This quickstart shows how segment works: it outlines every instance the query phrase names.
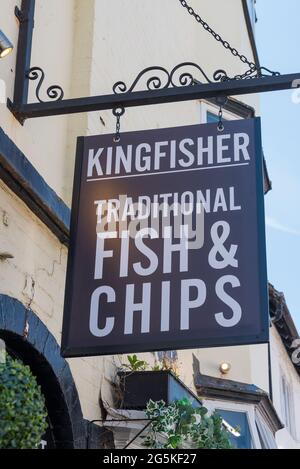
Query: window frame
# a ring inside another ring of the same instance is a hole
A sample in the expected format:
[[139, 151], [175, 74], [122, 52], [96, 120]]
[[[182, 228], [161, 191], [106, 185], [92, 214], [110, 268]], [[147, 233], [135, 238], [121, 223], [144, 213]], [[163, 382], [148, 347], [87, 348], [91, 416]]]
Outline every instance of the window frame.
[[250, 433], [251, 437], [251, 441], [252, 447], [248, 449], [261, 449], [261, 444], [259, 435], [256, 427], [255, 410], [254, 406], [249, 404], [244, 404], [240, 403], [223, 401], [219, 400], [204, 400], [203, 404], [210, 412], [222, 410], [241, 413], [245, 413], [247, 418]]
[[288, 378], [286, 374], [281, 369], [280, 376], [280, 399], [281, 415], [286, 429], [295, 440], [296, 436], [296, 429], [295, 414], [293, 394], [293, 387], [292, 383]]
[[266, 421], [259, 409], [255, 409], [255, 416], [256, 428], [259, 436], [261, 447], [261, 449], [278, 449], [278, 444], [277, 446], [276, 438], [273, 434]]
[[[218, 118], [219, 106], [213, 104], [206, 101], [200, 101], [200, 123], [203, 124], [207, 124], [207, 114], [210, 113], [216, 115]], [[242, 117], [238, 115], [224, 109], [223, 110], [223, 116], [224, 120], [228, 120], [229, 121], [242, 119]]]

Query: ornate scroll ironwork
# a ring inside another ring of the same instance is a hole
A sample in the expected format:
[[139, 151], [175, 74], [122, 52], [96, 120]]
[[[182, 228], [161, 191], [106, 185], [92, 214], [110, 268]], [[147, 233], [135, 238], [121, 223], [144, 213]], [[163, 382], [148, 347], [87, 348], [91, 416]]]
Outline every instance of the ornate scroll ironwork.
[[223, 70], [217, 70], [214, 74], [214, 81], [217, 82], [231, 81], [236, 80], [240, 80], [256, 78], [262, 78], [270, 76], [280, 76], [280, 72], [275, 72], [270, 70], [265, 67], [257, 67], [247, 70], [244, 74], [236, 75], [233, 77], [229, 77], [225, 71]]
[[[37, 100], [41, 103], [45, 103], [45, 101], [41, 99], [40, 93], [41, 87], [43, 83], [45, 78], [45, 74], [43, 70], [39, 67], [33, 67], [27, 72], [26, 76], [29, 80], [36, 81], [34, 80], [39, 80], [35, 92]], [[55, 101], [61, 101], [64, 97], [64, 92], [63, 90], [60, 86], [56, 85], [52, 85], [47, 89], [46, 93], [50, 100]]]
[[[129, 88], [127, 86], [123, 81], [119, 81], [113, 85], [113, 92], [116, 94], [125, 93], [129, 93], [135, 90], [142, 80], [141, 79], [151, 72], [150, 77], [146, 81], [146, 86], [147, 90], [154, 90], [165, 89], [172, 87], [189, 86], [195, 84], [195, 80], [194, 75], [187, 68], [194, 68], [200, 75], [202, 79], [204, 78], [208, 84], [212, 82], [200, 66], [191, 62], [184, 62], [175, 67], [169, 72], [164, 67], [158, 66], [147, 67], [139, 73]], [[180, 69], [185, 68], [188, 70], [179, 73]]]
[[172, 87], [176, 88], [179, 87], [192, 86], [196, 84], [203, 83], [203, 79], [207, 83], [223, 82], [227, 81], [257, 78], [262, 78], [268, 76], [280, 76], [280, 73], [271, 71], [264, 67], [256, 67], [249, 70], [243, 74], [230, 77], [225, 70], [219, 69], [213, 75], [213, 79], [210, 79], [208, 76], [200, 66], [192, 62], [186, 62], [176, 65], [169, 73], [166, 68], [159, 66], [154, 66], [148, 67], [141, 71], [129, 87], [122, 81], [116, 82], [113, 87], [113, 92], [116, 94], [130, 93], [136, 90], [145, 78], [145, 84], [144, 89], [149, 90], [160, 90]]

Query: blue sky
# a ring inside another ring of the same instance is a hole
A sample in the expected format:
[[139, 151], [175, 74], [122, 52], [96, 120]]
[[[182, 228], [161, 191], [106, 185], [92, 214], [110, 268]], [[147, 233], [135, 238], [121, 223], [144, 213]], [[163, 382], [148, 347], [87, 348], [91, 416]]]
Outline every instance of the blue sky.
[[[269, 281], [280, 291], [284, 293], [289, 308], [300, 333], [300, 104], [293, 103], [291, 91], [265, 93], [261, 95], [261, 108], [263, 144], [269, 175], [273, 185], [273, 189], [266, 197], [267, 247]], [[258, 20], [256, 32], [256, 38], [261, 64], [282, 74], [300, 72], [300, 51], [299, 40], [300, 18], [300, 0], [289, 0], [278, 2], [271, 0], [257, 0], [257, 12]]]

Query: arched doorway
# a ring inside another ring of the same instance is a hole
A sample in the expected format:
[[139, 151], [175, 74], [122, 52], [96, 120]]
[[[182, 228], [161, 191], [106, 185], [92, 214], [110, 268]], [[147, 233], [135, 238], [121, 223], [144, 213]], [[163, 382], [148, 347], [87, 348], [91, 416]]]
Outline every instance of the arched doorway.
[[[17, 300], [5, 295], [0, 295], [0, 338], [4, 341], [8, 351], [12, 355], [17, 357], [30, 367], [40, 385], [45, 398], [49, 416], [49, 429], [46, 436], [48, 448], [84, 448], [86, 443], [86, 423], [83, 418], [79, 399], [75, 384], [68, 363], [60, 356], [60, 348], [54, 337], [38, 317]], [[27, 332], [25, 339], [24, 335], [25, 328]]]

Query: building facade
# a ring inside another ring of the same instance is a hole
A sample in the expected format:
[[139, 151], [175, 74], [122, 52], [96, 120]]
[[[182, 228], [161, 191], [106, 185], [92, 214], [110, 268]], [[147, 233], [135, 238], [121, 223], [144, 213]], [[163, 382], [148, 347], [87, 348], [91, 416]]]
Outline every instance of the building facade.
[[[10, 353], [29, 364], [42, 387], [49, 414], [49, 431], [45, 437], [48, 447], [105, 448], [125, 446], [139, 427], [130, 422], [142, 409], [121, 411], [116, 403], [116, 386], [120, 366], [128, 361], [126, 356], [116, 356], [62, 359], [60, 349], [75, 151], [77, 137], [115, 132], [115, 117], [108, 111], [29, 119], [22, 126], [6, 105], [6, 97], [13, 99], [19, 24], [14, 12], [16, 2], [21, 8], [21, 1], [2, 0], [0, 26], [15, 46], [14, 52], [0, 62], [1, 99], [0, 136], [0, 335]], [[114, 83], [120, 80], [130, 84], [142, 69], [159, 64], [169, 70], [182, 62], [196, 62], [211, 76], [218, 69], [226, 69], [231, 76], [245, 72], [245, 65], [217, 42], [190, 17], [180, 4], [171, 0], [131, 0], [129, 9], [127, 0], [53, 0], [49, 2], [36, 0], [31, 66], [43, 69], [46, 77], [36, 97], [36, 81], [29, 82], [29, 101], [50, 100], [45, 91], [51, 84], [58, 84], [63, 88], [66, 98], [110, 94]], [[199, 350], [140, 354], [151, 366], [166, 359], [177, 369], [182, 385], [203, 400], [209, 406], [223, 410], [229, 420], [235, 411], [245, 422], [245, 447], [300, 447], [300, 388], [299, 367], [289, 348], [298, 336], [283, 299], [270, 289], [272, 302], [271, 344]], [[197, 2], [191, 0], [191, 4], [217, 32], [252, 61], [258, 62], [254, 32], [255, 14], [253, 1], [228, 0], [224, 2], [214, 0]], [[121, 130], [125, 131], [171, 127], [217, 121], [218, 105], [214, 100], [185, 102], [127, 109], [121, 121]], [[248, 118], [259, 114], [259, 99], [256, 94], [229, 100], [224, 109], [224, 119]], [[105, 420], [119, 419], [121, 414], [126, 421], [123, 425], [114, 425]], [[230, 363], [230, 371], [225, 375], [220, 374], [220, 364]], [[266, 171], [266, 192], [270, 188]], [[286, 312], [279, 319], [279, 308]]]

